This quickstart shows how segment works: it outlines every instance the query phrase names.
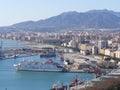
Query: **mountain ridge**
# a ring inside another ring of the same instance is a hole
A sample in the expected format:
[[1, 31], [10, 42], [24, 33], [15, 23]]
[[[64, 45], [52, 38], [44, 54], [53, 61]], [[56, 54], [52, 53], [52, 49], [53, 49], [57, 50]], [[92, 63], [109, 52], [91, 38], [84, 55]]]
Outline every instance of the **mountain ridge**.
[[103, 9], [105, 10], [92, 10], [85, 12], [79, 12], [73, 11], [69, 12], [65, 12], [59, 15], [48, 18], [43, 20], [33, 21], [29, 21], [17, 23], [7, 27], [2, 27], [2, 29], [9, 30], [9, 29], [12, 30], [17, 30], [34, 31], [54, 31], [69, 30], [73, 30], [77, 29], [77, 30], [81, 29], [92, 28], [98, 29], [105, 28], [111, 28], [109, 29], [116, 28], [120, 28], [120, 12], [115, 12], [111, 10]]

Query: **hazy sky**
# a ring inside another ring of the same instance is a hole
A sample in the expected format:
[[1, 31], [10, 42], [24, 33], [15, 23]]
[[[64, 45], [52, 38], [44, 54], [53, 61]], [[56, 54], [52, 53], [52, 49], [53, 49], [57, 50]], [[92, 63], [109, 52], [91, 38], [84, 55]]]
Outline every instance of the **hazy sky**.
[[64, 12], [73, 11], [84, 12], [89, 10], [98, 9], [107, 9], [111, 10], [118, 11], [120, 12], [120, 0], [0, 0], [0, 26], [4, 26], [13, 24], [19, 22], [27, 21], [28, 20], [32, 20], [34, 21], [47, 18], [53, 16], [60, 14]]

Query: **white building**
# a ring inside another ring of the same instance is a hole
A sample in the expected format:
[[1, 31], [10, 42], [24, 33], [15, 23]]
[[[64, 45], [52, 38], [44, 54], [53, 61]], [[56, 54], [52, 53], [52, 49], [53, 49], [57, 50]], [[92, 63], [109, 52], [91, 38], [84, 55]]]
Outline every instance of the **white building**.
[[120, 50], [119, 50], [115, 52], [115, 56], [116, 58], [120, 58]]
[[107, 41], [105, 40], [102, 40], [98, 41], [98, 48], [100, 49], [108, 47], [107, 46]]
[[68, 45], [68, 47], [77, 48], [77, 42], [75, 40], [71, 40]]
[[105, 49], [105, 55], [111, 56], [111, 50], [109, 49]]
[[93, 46], [92, 49], [92, 54], [94, 55], [98, 54], [98, 47], [97, 46]]
[[108, 45], [106, 40], [101, 40], [99, 41], [98, 42], [98, 49], [100, 53], [100, 49], [107, 48]]

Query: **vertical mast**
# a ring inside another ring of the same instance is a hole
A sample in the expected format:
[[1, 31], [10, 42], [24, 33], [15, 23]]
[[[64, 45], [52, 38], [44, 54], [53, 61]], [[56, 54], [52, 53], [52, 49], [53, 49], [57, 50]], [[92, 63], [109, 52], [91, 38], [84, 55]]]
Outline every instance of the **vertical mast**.
[[0, 59], [2, 59], [2, 46], [3, 42], [1, 40], [0, 49]]

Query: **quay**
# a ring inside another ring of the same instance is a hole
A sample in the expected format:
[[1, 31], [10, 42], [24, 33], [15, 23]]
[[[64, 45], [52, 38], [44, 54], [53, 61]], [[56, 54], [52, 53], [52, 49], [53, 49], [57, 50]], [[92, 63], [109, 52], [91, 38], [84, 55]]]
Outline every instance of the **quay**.
[[86, 71], [82, 70], [70, 70], [67, 72], [74, 73], [84, 73]]
[[[70, 88], [69, 90], [77, 90], [81, 90], [85, 88], [93, 87], [98, 84], [103, 82], [104, 81], [111, 79], [116, 79], [120, 78], [120, 69], [115, 69], [113, 70], [107, 74], [99, 77], [97, 78], [92, 79], [94, 80], [89, 81], [82, 85], [78, 85]], [[78, 89], [76, 89], [76, 88], [77, 88]], [[87, 90], [87, 89], [86, 88], [86, 90]]]
[[5, 42], [1, 41], [0, 50], [0, 60], [2, 60], [14, 58], [27, 57], [40, 54], [42, 51], [43, 50], [39, 47], [40, 48], [36, 47], [33, 47], [33, 45], [38, 46], [38, 44], [36, 43], [28, 42], [27, 41], [25, 45], [18, 45], [17, 41], [15, 45], [5, 46], [4, 47], [4, 43]]
[[3, 60], [13, 58], [28, 57], [28, 56], [39, 55], [45, 51], [45, 48], [52, 48], [52, 49], [56, 47], [52, 45], [44, 44], [40, 43], [40, 44], [33, 42], [34, 43], [30, 42], [27, 42], [27, 45], [24, 47], [19, 47], [15, 46], [17, 47], [12, 47], [2, 48], [2, 47], [1, 45], [0, 56], [0, 60]]
[[[57, 83], [52, 85], [54, 86], [51, 87], [55, 88], [50, 90], [85, 90], [83, 89], [87, 90], [87, 88], [95, 88], [96, 87], [97, 88], [105, 88], [103, 87], [97, 87], [95, 86], [100, 86], [98, 85], [102, 83], [103, 81], [103, 83], [108, 81], [106, 80], [111, 80], [112, 81], [112, 79], [115, 83], [115, 81], [118, 82], [116, 81], [117, 79], [119, 83], [120, 77], [120, 69], [115, 69], [113, 70], [107, 74], [99, 77], [97, 78], [95, 78], [90, 81], [86, 80], [88, 81], [83, 81], [83, 83], [78, 84], [78, 81], [75, 82], [71, 88], [70, 85], [71, 84], [63, 85], [64, 84], [59, 82], [59, 84]], [[98, 90], [96, 89], [94, 89], [94, 90]], [[112, 83], [112, 82], [108, 82], [111, 83]], [[79, 80], [78, 78], [77, 80]], [[93, 90], [91, 89], [89, 89], [91, 90]]]
[[13, 58], [27, 57], [31, 56], [36, 55], [38, 55], [41, 51], [42, 50], [38, 50], [29, 48], [7, 48], [5, 49], [0, 51], [0, 60], [3, 60]]

